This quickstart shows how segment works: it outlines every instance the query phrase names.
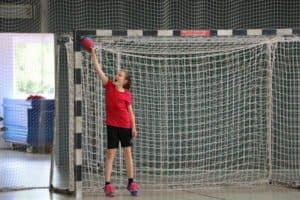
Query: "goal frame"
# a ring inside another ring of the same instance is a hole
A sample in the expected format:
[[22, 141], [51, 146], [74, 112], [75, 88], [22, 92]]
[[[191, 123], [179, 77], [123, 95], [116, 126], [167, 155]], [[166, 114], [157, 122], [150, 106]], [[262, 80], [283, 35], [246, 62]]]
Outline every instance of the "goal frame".
[[74, 158], [73, 166], [74, 170], [68, 173], [72, 173], [75, 178], [74, 183], [75, 187], [70, 191], [78, 195], [82, 195], [82, 154], [83, 156], [82, 143], [82, 86], [81, 67], [82, 63], [80, 62], [82, 58], [81, 53], [80, 38], [84, 36], [97, 37], [126, 37], [130, 38], [149, 37], [224, 37], [247, 36], [289, 36], [300, 35], [300, 28], [294, 29], [290, 28], [288, 29], [223, 29], [215, 30], [217, 29], [203, 30], [106, 30], [102, 29], [88, 30], [75, 30], [73, 33], [73, 46], [74, 50], [73, 75], [74, 73], [73, 82], [74, 85], [69, 86], [73, 88], [74, 93], [72, 99], [75, 100], [68, 105], [70, 105], [69, 109], [73, 110], [74, 116], [70, 116], [73, 120], [73, 132], [69, 134], [73, 135], [72, 143], [74, 148], [74, 154], [68, 155]]

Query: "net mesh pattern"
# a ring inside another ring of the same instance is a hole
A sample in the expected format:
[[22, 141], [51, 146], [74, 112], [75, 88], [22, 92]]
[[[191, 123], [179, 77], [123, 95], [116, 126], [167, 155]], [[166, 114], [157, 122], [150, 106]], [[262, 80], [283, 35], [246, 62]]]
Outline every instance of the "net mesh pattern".
[[246, 29], [255, 28], [297, 28], [300, 24], [300, 3], [298, 0], [242, 1], [226, 0], [222, 1], [212, 0], [199, 0], [195, 1], [185, 0], [178, 1], [170, 0], [156, 0], [152, 1], [142, 0], [110, 0], [96, 1], [74, 0], [53, 0], [49, 1], [29, 0], [20, 0], [16, 1], [6, 0], [0, 0], [0, 30], [3, 32], [46, 32], [63, 33], [70, 32], [81, 29], [111, 29], [115, 30], [138, 29], [149, 29], [153, 30], [162, 29], [238, 29], [242, 28]]
[[[275, 38], [214, 38], [213, 40], [204, 38], [193, 38], [101, 39], [97, 39], [98, 53], [105, 72], [111, 78], [118, 69], [125, 68], [130, 72], [133, 80], [132, 92], [139, 136], [134, 145], [134, 156], [137, 181], [146, 188], [173, 188], [196, 187], [200, 185], [225, 184], [245, 184], [259, 182], [266, 182], [270, 179], [283, 182], [295, 181], [299, 176], [299, 154], [297, 146], [299, 142], [298, 103], [299, 90], [298, 79], [298, 59], [299, 38], [284, 41]], [[102, 186], [106, 140], [104, 101], [104, 90], [91, 65], [89, 55], [83, 51], [83, 80], [83, 188], [88, 191], [99, 190]], [[121, 150], [114, 164], [113, 181], [115, 185], [122, 187], [127, 181]]]

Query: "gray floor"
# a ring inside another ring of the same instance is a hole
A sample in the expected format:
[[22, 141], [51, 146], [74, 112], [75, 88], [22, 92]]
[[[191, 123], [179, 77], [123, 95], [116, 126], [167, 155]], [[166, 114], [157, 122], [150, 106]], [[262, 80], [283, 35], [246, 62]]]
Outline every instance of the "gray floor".
[[[76, 197], [52, 193], [47, 189], [49, 185], [50, 154], [33, 154], [24, 152], [0, 150], [0, 188], [3, 190], [0, 193], [0, 200], [16, 200], [27, 199], [54, 200], [81, 199], [91, 200], [98, 199], [112, 199], [110, 198], [105, 198], [102, 191], [96, 194], [86, 194], [82, 197]], [[145, 191], [141, 190], [141, 194], [135, 199], [152, 200], [205, 200], [300, 200], [300, 190], [283, 187], [268, 185], [257, 185], [259, 186], [229, 187], [207, 188], [203, 188], [199, 190], [185, 191]], [[121, 200], [134, 199], [125, 190], [118, 190], [114, 199]], [[33, 187], [43, 188], [45, 189], [27, 189]], [[23, 188], [22, 190], [8, 191], [12, 189], [19, 189]]]
[[[211, 189], [196, 191], [190, 191], [164, 192], [162, 191], [158, 192], [152, 191], [143, 192], [137, 197], [132, 197], [126, 193], [117, 194], [113, 199], [117, 200], [129, 200], [133, 199], [154, 200], [300, 200], [300, 190], [284, 188], [280, 187], [272, 186], [260, 186], [260, 187], [245, 189], [246, 188], [240, 189], [236, 188], [232, 189], [230, 188], [219, 190]], [[3, 200], [39, 199], [46, 200], [58, 200], [81, 199], [89, 200], [104, 199], [112, 199], [104, 197], [102, 193], [76, 198], [75, 197], [57, 194], [52, 194], [46, 189], [35, 189], [37, 190], [32, 190], [9, 192], [4, 192], [0, 193], [0, 199]]]
[[0, 175], [1, 173], [0, 182], [0, 188], [21, 188], [44, 187], [49, 187], [50, 165], [50, 154], [36, 154], [19, 151], [5, 150], [0, 150]]

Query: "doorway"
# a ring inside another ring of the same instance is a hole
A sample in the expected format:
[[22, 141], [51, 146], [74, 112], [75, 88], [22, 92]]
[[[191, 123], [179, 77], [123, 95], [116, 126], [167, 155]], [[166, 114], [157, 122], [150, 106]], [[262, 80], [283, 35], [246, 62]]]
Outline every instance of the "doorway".
[[54, 80], [55, 68], [54, 34], [38, 34], [16, 33], [0, 33], [0, 117], [4, 118], [0, 123], [0, 127], [4, 127], [4, 131], [0, 131], [0, 190], [7, 190], [49, 187], [50, 161], [50, 156], [53, 134], [54, 98], [55, 78]]

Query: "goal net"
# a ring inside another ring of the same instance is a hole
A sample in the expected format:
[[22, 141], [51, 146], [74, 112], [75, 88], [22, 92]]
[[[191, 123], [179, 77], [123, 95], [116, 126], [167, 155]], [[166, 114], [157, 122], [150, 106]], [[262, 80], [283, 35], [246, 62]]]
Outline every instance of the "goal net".
[[272, 167], [271, 176], [274, 181], [285, 182], [295, 185], [299, 185], [300, 181], [300, 123], [300, 56], [300, 45], [299, 38], [297, 38], [278, 43], [275, 52], [275, 58], [273, 68], [273, 88], [272, 99], [273, 103], [272, 116], [272, 146], [270, 155], [272, 158]]
[[[299, 38], [240, 37], [240, 38], [227, 37], [209, 38], [150, 37], [146, 38], [95, 38], [98, 47], [97, 54], [105, 72], [111, 79], [119, 68], [127, 69], [132, 77], [133, 106], [137, 122], [138, 136], [133, 145], [133, 151], [136, 179], [143, 188], [159, 189], [174, 188], [196, 188], [204, 185], [261, 183], [273, 180], [285, 182], [299, 180], [299, 77], [299, 53], [300, 47]], [[83, 131], [82, 146], [83, 152], [82, 177], [83, 191], [97, 191], [103, 187], [106, 138], [104, 90], [91, 65], [89, 53], [82, 52], [82, 101]], [[125, 187], [127, 179], [121, 149], [113, 166], [112, 183], [118, 187]]]

